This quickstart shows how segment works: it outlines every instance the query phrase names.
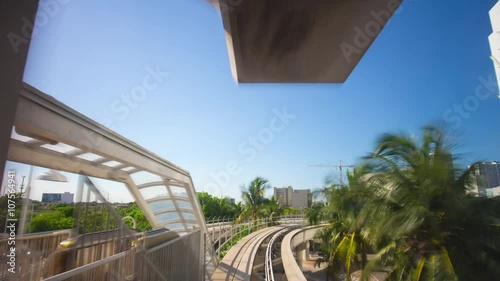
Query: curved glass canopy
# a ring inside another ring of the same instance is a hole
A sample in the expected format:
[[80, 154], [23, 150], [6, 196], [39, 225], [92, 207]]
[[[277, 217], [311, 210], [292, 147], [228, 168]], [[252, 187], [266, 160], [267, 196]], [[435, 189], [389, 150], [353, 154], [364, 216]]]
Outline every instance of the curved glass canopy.
[[8, 154], [8, 160], [37, 166], [120, 182], [124, 184], [154, 229], [165, 228], [179, 232], [181, 235], [201, 228], [202, 232], [206, 232], [206, 226], [189, 172], [143, 148], [32, 87], [26, 84], [22, 88]]

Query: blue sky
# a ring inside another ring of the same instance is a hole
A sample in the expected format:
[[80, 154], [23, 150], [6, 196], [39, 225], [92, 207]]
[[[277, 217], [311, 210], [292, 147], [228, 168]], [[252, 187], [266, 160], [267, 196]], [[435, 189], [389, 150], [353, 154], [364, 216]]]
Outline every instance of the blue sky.
[[[453, 113], [454, 106], [468, 100], [481, 83], [478, 77], [488, 78], [494, 72], [487, 39], [491, 31], [488, 11], [497, 1], [406, 0], [344, 84], [269, 84], [237, 85], [231, 75], [221, 18], [213, 7], [204, 0], [143, 2], [123, 1], [68, 1], [49, 17], [47, 23], [39, 28], [32, 41], [24, 79], [28, 83], [148, 149], [190, 171], [197, 191], [206, 190], [218, 195], [240, 198], [241, 186], [256, 176], [266, 177], [273, 186], [292, 186], [296, 188], [320, 188], [333, 169], [307, 167], [311, 164], [335, 163], [341, 160], [346, 163], [358, 163], [360, 158], [373, 149], [376, 137], [383, 132], [397, 131], [414, 133], [430, 122], [443, 122], [444, 115], [451, 110], [447, 119], [454, 128], [453, 133], [465, 157], [464, 164], [477, 160], [500, 160], [498, 142], [500, 131], [495, 129], [500, 120], [500, 102], [497, 88], [464, 118]], [[168, 73], [140, 102], [125, 115], [121, 97], [130, 93], [148, 74], [148, 68]], [[276, 113], [284, 109], [294, 117], [250, 158], [250, 152], [242, 153], [242, 147], [249, 149], [248, 138], [267, 130]], [[213, 176], [227, 170], [228, 162], [238, 173], [229, 177], [229, 183], [215, 186]]]

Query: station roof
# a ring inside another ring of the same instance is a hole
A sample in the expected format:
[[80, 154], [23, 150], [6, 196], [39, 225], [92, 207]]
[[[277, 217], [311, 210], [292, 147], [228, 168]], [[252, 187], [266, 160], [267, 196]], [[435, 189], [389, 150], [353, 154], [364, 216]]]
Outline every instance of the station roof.
[[403, 0], [209, 0], [220, 9], [225, 31], [229, 58], [233, 75], [237, 82], [248, 83], [282, 83], [340, 83], [345, 81], [401, 3]]
[[160, 157], [76, 111], [29, 85], [24, 84], [20, 96], [8, 154], [8, 160], [82, 175], [115, 181], [124, 184], [154, 229], [167, 228], [183, 234], [199, 229], [205, 230], [206, 226], [189, 172]]

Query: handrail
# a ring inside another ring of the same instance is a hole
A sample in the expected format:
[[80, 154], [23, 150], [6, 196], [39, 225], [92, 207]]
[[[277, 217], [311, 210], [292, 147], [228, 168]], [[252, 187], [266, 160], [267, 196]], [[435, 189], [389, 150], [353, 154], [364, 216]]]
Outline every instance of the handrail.
[[[294, 223], [303, 222], [304, 218], [304, 214], [294, 214], [292, 215], [287, 215], [271, 218], [260, 218], [253, 220], [248, 220], [238, 223], [230, 223], [223, 218], [219, 223], [212, 223], [212, 225], [207, 225], [207, 229], [213, 227], [215, 231], [219, 229], [219, 236], [215, 239], [213, 239], [213, 232], [206, 233], [212, 236], [208, 237], [209, 242], [205, 251], [206, 252], [213, 248], [214, 255], [204, 263], [206, 264], [210, 263], [214, 259], [215, 259], [217, 267], [221, 259], [221, 253], [223, 246], [232, 241], [235, 236], [241, 238], [241, 235], [247, 228], [250, 234], [253, 228], [260, 229], [264, 227], [268, 227], [271, 223], [281, 222], [290, 223], [288, 222]], [[221, 242], [223, 238], [225, 241]], [[227, 229], [226, 226], [230, 226]]]
[[276, 239], [277, 239], [286, 232], [290, 230], [288, 229], [284, 229], [277, 233], [271, 238], [269, 242], [266, 250], [265, 261], [265, 280], [268, 281], [274, 281], [273, 263], [272, 254], [272, 249]]
[[[44, 281], [61, 281], [77, 275], [81, 273], [100, 266], [102, 265], [119, 259], [125, 257], [128, 252], [127, 250], [126, 252], [122, 252], [114, 255], [107, 258], [96, 261], [88, 264], [59, 274], [48, 278], [44, 279]], [[128, 251], [133, 251], [134, 249], [130, 250]]]
[[[302, 281], [307, 281], [301, 269], [295, 260], [292, 249], [292, 243], [295, 244], [294, 238], [301, 233], [313, 229], [317, 229], [322, 228], [326, 226], [326, 224], [322, 224], [324, 225], [319, 225], [311, 226], [299, 229], [292, 231], [285, 236], [282, 242], [281, 253], [283, 266], [287, 280]], [[297, 245], [293, 245], [294, 248]]]
[[[207, 219], [207, 231], [205, 239], [205, 268], [209, 268], [212, 262], [217, 268], [223, 257], [222, 250], [229, 244], [231, 248], [234, 242], [235, 243], [236, 238], [240, 239], [244, 236], [244, 232], [248, 231], [249, 234], [255, 231], [275, 224], [276, 223], [304, 223], [304, 214], [294, 214], [292, 215], [286, 215], [268, 218], [259, 218], [255, 220], [248, 220], [237, 223], [236, 219], [231, 222], [231, 218], [221, 217], [215, 219]], [[218, 231], [218, 235], [216, 238], [215, 236]]]

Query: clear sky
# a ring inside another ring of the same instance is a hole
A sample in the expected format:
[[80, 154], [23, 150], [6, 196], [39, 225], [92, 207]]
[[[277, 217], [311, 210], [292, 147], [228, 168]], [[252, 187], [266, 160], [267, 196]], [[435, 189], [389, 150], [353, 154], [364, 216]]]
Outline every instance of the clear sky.
[[[341, 160], [345, 163], [358, 163], [360, 158], [373, 149], [376, 137], [383, 132], [398, 131], [414, 133], [430, 122], [448, 121], [462, 152], [466, 153], [465, 165], [474, 160], [500, 160], [499, 140], [500, 100], [496, 97], [498, 89], [491, 89], [489, 98], [480, 101], [476, 107], [462, 116], [455, 112], [454, 106], [470, 101], [483, 76], [487, 81], [494, 73], [488, 41], [491, 30], [488, 11], [497, 1], [406, 0], [344, 84], [269, 84], [237, 85], [231, 75], [221, 18], [217, 11], [204, 0], [164, 1], [90, 1], [72, 1], [60, 6], [37, 31], [32, 41], [24, 79], [28, 83], [157, 154], [190, 171], [197, 191], [208, 191], [214, 194], [240, 198], [241, 186], [257, 176], [266, 177], [273, 186], [316, 189], [322, 186], [326, 177], [333, 169], [307, 167], [312, 164], [335, 163]], [[127, 104], [121, 99], [138, 86], [151, 70], [162, 71], [157, 83], [140, 102]], [[217, 186], [213, 176], [227, 170], [228, 163], [236, 173]], [[287, 119], [287, 124], [276, 122], [271, 126], [277, 111], [284, 109], [295, 118]], [[260, 135], [268, 139], [252, 149], [250, 138]], [[272, 138], [266, 134], [273, 128]]]

